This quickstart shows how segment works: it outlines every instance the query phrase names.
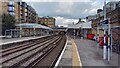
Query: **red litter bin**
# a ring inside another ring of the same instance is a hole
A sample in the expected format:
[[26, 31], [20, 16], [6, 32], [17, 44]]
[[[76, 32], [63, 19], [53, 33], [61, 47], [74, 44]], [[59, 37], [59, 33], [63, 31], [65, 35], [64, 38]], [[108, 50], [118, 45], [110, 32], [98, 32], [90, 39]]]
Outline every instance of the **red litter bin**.
[[87, 34], [87, 39], [94, 39], [95, 34]]
[[[102, 36], [100, 37], [99, 38], [99, 46], [104, 46], [104, 37]], [[108, 45], [108, 35], [106, 38], [106, 42]]]

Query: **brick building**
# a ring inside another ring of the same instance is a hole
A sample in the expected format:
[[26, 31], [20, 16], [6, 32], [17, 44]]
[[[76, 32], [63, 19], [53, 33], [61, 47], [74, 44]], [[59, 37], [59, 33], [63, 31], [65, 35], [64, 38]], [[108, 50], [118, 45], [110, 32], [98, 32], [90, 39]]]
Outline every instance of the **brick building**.
[[51, 17], [47, 16], [49, 17], [44, 17], [38, 18], [38, 24], [40, 24], [50, 27], [55, 27], [55, 18]]
[[[111, 28], [112, 32], [113, 38], [117, 40], [118, 38], [120, 41], [119, 37], [120, 38], [119, 34], [120, 35], [119, 31], [120, 33], [120, 12], [119, 14], [120, 10], [120, 7], [118, 6], [120, 3], [120, 2], [118, 2], [116, 8], [114, 10], [110, 10], [109, 13], [107, 10], [106, 17], [109, 18], [110, 18], [110, 23], [112, 30]], [[103, 17], [105, 16], [101, 16], [96, 19], [92, 20], [92, 33], [94, 34], [98, 33], [96, 31], [97, 27], [97, 23], [98, 23], [105, 18]], [[103, 31], [101, 28], [99, 35], [100, 33], [100, 36], [103, 36]]]
[[2, 11], [1, 9], [2, 13], [0, 14], [9, 14], [14, 15], [16, 20], [16, 24], [28, 22], [26, 23], [36, 23], [37, 22], [36, 18], [37, 20], [37, 15], [38, 15], [35, 10], [34, 8], [33, 8], [25, 2], [13, 0], [4, 0], [6, 1], [2, 1]]

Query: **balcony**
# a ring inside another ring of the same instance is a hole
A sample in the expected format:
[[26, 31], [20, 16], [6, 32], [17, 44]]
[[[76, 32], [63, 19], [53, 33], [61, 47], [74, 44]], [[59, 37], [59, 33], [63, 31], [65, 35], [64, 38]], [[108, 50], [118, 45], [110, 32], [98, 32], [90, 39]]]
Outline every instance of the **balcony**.
[[15, 13], [13, 12], [9, 12], [10, 15], [15, 15]]
[[8, 12], [14, 12], [15, 11], [14, 7], [9, 7], [8, 10]]
[[14, 12], [16, 10], [9, 10], [8, 8], [8, 12]]
[[8, 6], [14, 6], [14, 1], [9, 1], [8, 4]]

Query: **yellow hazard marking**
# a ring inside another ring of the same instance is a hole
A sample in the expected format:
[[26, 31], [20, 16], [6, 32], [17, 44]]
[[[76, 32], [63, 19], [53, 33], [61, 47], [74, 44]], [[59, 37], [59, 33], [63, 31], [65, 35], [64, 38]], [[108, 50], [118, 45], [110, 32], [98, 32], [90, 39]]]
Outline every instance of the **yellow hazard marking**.
[[72, 43], [72, 64], [73, 68], [75, 67], [76, 68], [82, 68], [82, 64], [80, 58], [77, 47], [73, 39], [71, 39]]

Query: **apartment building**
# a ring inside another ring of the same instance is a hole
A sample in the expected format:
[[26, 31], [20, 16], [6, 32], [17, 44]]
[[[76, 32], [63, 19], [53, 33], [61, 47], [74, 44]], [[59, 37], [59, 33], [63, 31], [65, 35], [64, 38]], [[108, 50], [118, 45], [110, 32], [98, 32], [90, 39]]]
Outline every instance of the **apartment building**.
[[40, 24], [50, 27], [55, 27], [55, 18], [47, 16], [48, 17], [42, 17], [40, 18], [39, 16], [38, 20], [38, 24]]
[[27, 2], [22, 2], [21, 0], [17, 1], [19, 0], [3, 0], [2, 3], [2, 10], [1, 8], [2, 12], [1, 14], [10, 14], [14, 16], [15, 16], [16, 22], [16, 24], [23, 23], [37, 23], [38, 22], [40, 24], [45, 25], [49, 27], [54, 27], [55, 25], [55, 18], [47, 16], [48, 17], [39, 17], [34, 8], [26, 3]]
[[2, 4], [2, 13], [0, 14], [9, 14], [15, 16], [16, 22], [16, 24], [23, 23], [27, 23], [25, 22], [30, 23], [35, 23], [38, 21], [36, 19], [38, 14], [36, 12], [34, 8], [33, 8], [25, 2], [13, 0], [5, 0], [7, 1], [3, 1]]

